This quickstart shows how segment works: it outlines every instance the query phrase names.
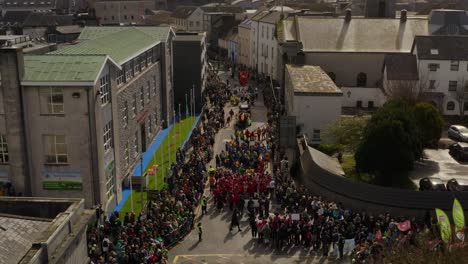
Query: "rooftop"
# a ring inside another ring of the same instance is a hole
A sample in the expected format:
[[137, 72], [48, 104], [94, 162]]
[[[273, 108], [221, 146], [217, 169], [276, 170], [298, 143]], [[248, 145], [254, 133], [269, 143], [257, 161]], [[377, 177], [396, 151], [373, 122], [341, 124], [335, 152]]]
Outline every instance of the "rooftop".
[[418, 73], [416, 56], [411, 54], [387, 54], [384, 61], [386, 67], [387, 73], [387, 80], [419, 80], [419, 76]]
[[[398, 19], [372, 19], [352, 18], [348, 23], [344, 18], [304, 17], [297, 17], [298, 34], [297, 39], [302, 42], [305, 52], [410, 52], [415, 35], [429, 35], [427, 19], [409, 19], [405, 22], [402, 22]], [[291, 26], [290, 31], [296, 28]]]
[[291, 82], [295, 93], [303, 94], [318, 95], [342, 95], [342, 91], [338, 88], [328, 75], [318, 66], [304, 65], [293, 65], [289, 64], [285, 66]]
[[468, 36], [417, 36], [414, 41], [414, 45], [418, 48], [416, 50], [418, 59], [437, 60], [468, 60]]
[[173, 12], [171, 17], [184, 19], [189, 17], [197, 8], [196, 6], [178, 6]]

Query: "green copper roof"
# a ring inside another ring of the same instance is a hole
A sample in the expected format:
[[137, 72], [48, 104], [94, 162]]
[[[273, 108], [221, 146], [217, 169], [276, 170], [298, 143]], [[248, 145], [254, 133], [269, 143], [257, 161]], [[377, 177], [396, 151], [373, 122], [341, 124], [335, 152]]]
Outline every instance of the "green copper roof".
[[98, 76], [99, 72], [107, 58], [105, 55], [89, 56], [90, 55], [76, 56], [73, 55], [69, 56], [44, 55], [24, 55], [24, 75], [22, 81], [25, 82], [69, 82], [78, 81], [82, 82], [85, 81], [94, 82]]
[[79, 39], [79, 43], [62, 48], [44, 55], [24, 55], [25, 72], [22, 82], [55, 82], [92, 81], [96, 80], [98, 74], [107, 58], [118, 64], [122, 64], [128, 60], [154, 45], [158, 42], [165, 42], [171, 28], [167, 27], [86, 27], [82, 32]]

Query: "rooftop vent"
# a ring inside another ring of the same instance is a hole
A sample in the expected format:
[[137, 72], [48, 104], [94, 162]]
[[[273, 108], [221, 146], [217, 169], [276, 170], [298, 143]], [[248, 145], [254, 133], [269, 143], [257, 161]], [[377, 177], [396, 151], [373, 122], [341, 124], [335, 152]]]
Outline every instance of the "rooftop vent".
[[438, 49], [431, 49], [430, 51], [431, 55], [439, 55], [439, 53]]
[[408, 10], [404, 9], [402, 11], [401, 9], [400, 17], [400, 21], [402, 22], [406, 22], [407, 20], [407, 11]]

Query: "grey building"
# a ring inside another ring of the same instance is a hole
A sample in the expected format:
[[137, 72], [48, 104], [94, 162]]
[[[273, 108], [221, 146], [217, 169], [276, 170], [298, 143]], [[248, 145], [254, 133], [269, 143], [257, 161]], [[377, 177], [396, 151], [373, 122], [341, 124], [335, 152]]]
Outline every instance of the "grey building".
[[[200, 113], [204, 103], [202, 100], [202, 93], [205, 87], [207, 74], [206, 73], [207, 66], [206, 49], [206, 33], [177, 33], [176, 37], [173, 43], [174, 49], [174, 94], [175, 106], [178, 107], [177, 104], [181, 104], [181, 112], [183, 116], [186, 111], [186, 104], [190, 104], [190, 91], [193, 87], [195, 90], [195, 112]], [[188, 102], [186, 102], [186, 93]]]
[[121, 199], [121, 193], [141, 155], [152, 142], [166, 120], [171, 121], [173, 117], [172, 62], [172, 40], [174, 35], [170, 27], [89, 27], [84, 29], [79, 38], [79, 43], [42, 55], [23, 55], [22, 50], [14, 47], [0, 49], [0, 70], [2, 78], [0, 105], [0, 133], [1, 155], [0, 175], [10, 181], [17, 192], [32, 196], [85, 198], [87, 208], [99, 203], [111, 210]]

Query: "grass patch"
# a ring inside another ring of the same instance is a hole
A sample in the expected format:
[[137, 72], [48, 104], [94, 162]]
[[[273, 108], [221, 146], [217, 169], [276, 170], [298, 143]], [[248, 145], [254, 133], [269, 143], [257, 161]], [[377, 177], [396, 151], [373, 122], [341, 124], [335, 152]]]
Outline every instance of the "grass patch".
[[[146, 172], [152, 165], [160, 165], [155, 175], [149, 175], [149, 180], [147, 189], [154, 190], [160, 190], [164, 185], [164, 178], [167, 174], [167, 171], [176, 158], [176, 151], [183, 143], [187, 137], [197, 117], [188, 117], [175, 124], [171, 129], [159, 148], [148, 164], [144, 171]], [[131, 201], [133, 197], [134, 210], [135, 214], [141, 212], [141, 198], [143, 194], [143, 204], [147, 202], [146, 192], [141, 193], [139, 190], [133, 190], [130, 197], [128, 198], [121, 211], [121, 215], [125, 215], [126, 212], [131, 212]]]

